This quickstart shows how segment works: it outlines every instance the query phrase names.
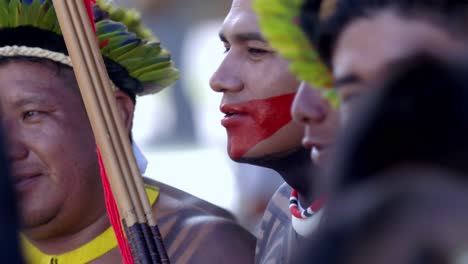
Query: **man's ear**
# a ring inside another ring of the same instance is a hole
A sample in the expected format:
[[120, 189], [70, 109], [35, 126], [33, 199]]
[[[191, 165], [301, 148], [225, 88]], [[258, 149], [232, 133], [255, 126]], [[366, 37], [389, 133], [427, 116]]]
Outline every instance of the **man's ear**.
[[127, 130], [127, 132], [131, 132], [135, 105], [134, 104], [132, 100], [125, 92], [118, 90], [114, 92], [114, 95], [117, 102], [117, 106], [120, 112], [122, 118], [124, 122], [124, 125]]

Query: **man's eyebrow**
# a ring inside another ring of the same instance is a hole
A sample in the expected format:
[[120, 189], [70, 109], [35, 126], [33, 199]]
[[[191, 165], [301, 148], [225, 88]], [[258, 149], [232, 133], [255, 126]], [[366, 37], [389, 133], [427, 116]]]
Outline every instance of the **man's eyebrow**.
[[22, 98], [14, 102], [14, 105], [18, 107], [19, 107], [30, 104], [49, 104], [51, 101], [42, 96], [38, 96], [37, 95], [33, 96], [30, 96]]
[[[237, 33], [233, 34], [231, 38], [235, 41], [238, 42], [256, 41], [267, 42], [263, 36], [260, 33], [256, 32], [244, 32], [242, 33]], [[221, 40], [222, 41], [227, 43], [229, 42], [223, 32], [221, 32], [220, 34], [219, 32], [219, 37]]]
[[362, 79], [358, 76], [354, 74], [350, 74], [350, 75], [345, 76], [341, 78], [336, 79], [334, 82], [334, 88], [339, 88], [342, 86], [354, 83], [360, 82], [361, 80]]

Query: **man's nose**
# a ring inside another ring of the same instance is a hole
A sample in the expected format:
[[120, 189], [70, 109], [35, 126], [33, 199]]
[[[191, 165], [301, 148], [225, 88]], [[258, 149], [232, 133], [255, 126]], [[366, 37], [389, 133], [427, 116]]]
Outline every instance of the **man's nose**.
[[210, 80], [210, 85], [212, 89], [216, 92], [224, 92], [222, 93], [231, 92], [240, 92], [243, 88], [243, 83], [240, 72], [241, 70], [239, 65], [229, 56], [233, 55], [228, 54], [225, 58], [221, 64], [212, 76]]
[[291, 110], [293, 119], [298, 123], [304, 125], [315, 123], [320, 123], [325, 119], [326, 115], [326, 109], [322, 99], [320, 93], [312, 88], [304, 82], [302, 82], [295, 96]]

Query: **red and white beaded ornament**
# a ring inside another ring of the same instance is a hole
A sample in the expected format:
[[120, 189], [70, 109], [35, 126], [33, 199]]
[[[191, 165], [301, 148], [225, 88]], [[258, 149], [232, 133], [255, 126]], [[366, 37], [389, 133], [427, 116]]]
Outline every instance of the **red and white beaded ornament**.
[[298, 194], [296, 190], [292, 190], [290, 200], [290, 206], [289, 204], [290, 211], [293, 216], [297, 218], [304, 219], [311, 217], [321, 209], [323, 205], [323, 199], [319, 199], [313, 202], [308, 208], [304, 209], [300, 204], [298, 198]]
[[292, 215], [292, 226], [296, 233], [304, 237], [308, 237], [317, 229], [321, 219], [323, 212], [322, 207], [323, 209], [324, 199], [319, 199], [313, 202], [310, 206], [305, 209], [302, 207], [298, 199], [298, 194], [296, 190], [293, 190], [291, 194], [289, 207]]

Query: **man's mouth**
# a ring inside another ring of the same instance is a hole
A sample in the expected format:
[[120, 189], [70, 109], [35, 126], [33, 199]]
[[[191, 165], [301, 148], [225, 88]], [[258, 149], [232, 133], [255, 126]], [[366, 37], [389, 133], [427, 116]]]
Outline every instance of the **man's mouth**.
[[223, 113], [227, 116], [230, 116], [238, 114], [244, 114], [247, 112], [246, 107], [242, 106], [242, 104], [235, 105], [233, 104], [223, 104], [222, 106], [221, 104], [220, 111]]
[[237, 125], [239, 125], [242, 123], [243, 117], [247, 117], [247, 110], [239, 106], [223, 104], [220, 108], [221, 112], [225, 114], [224, 118], [222, 119], [221, 124], [226, 127]]
[[35, 185], [42, 175], [41, 173], [24, 173], [20, 174], [14, 174], [13, 176], [13, 180], [14, 186], [17, 191], [22, 192], [27, 190], [31, 188]]
[[239, 114], [235, 112], [228, 112], [224, 114], [226, 115], [224, 116], [225, 118], [233, 116]]

